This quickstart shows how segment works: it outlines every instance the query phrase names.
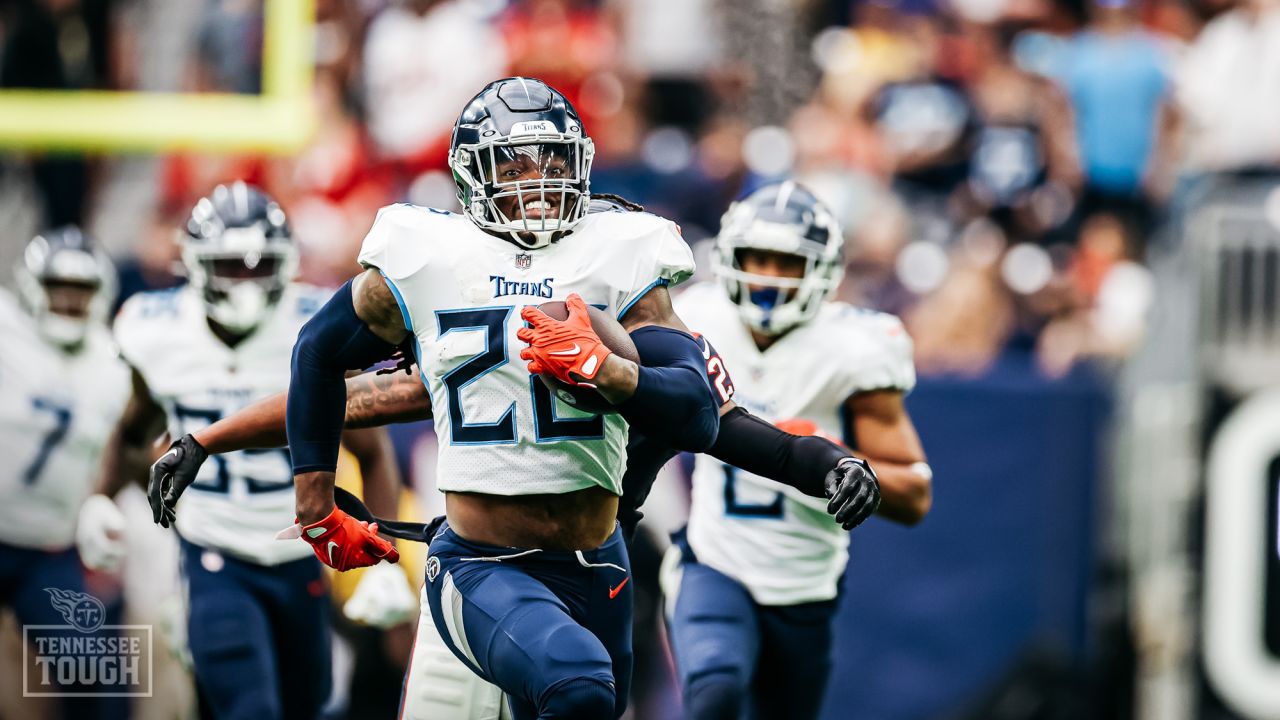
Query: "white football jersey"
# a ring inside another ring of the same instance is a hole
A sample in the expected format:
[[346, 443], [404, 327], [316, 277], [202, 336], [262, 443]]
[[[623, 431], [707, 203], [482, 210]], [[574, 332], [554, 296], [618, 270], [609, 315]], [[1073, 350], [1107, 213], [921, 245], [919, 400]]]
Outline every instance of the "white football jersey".
[[[126, 302], [115, 323], [116, 338], [125, 359], [142, 375], [154, 399], [165, 409], [172, 438], [192, 433], [263, 398], [288, 389], [292, 351], [299, 329], [329, 297], [328, 291], [297, 284], [289, 286], [271, 314], [256, 331], [232, 349], [217, 338], [208, 326], [203, 299], [189, 287], [135, 295]], [[301, 541], [277, 541], [274, 534], [294, 523], [295, 505], [291, 460], [286, 448], [263, 450], [248, 450], [209, 457], [177, 506], [177, 531], [184, 539], [264, 565], [273, 565], [311, 555], [311, 548]]]
[[5, 458], [0, 473], [0, 543], [51, 550], [64, 550], [74, 544], [74, 530], [80, 506], [98, 481], [102, 451], [123, 410], [130, 393], [130, 374], [117, 354], [105, 327], [92, 326], [80, 351], [70, 355], [41, 339], [31, 316], [20, 308], [13, 296], [0, 289], [0, 447], [0, 457]]
[[359, 259], [362, 265], [379, 269], [398, 298], [406, 325], [413, 333], [424, 381], [430, 393], [440, 447], [437, 465], [438, 488], [444, 491], [467, 491], [501, 495], [564, 493], [598, 485], [620, 494], [627, 427], [621, 416], [585, 414], [556, 399], [517, 354], [524, 344], [516, 338], [521, 307], [562, 299], [574, 292], [618, 318], [637, 300], [656, 285], [680, 283], [693, 272], [692, 254], [673, 223], [643, 212], [590, 213], [571, 233], [547, 247], [528, 251], [483, 231], [462, 215], [410, 205], [392, 205], [381, 210], [364, 243]]
[[[841, 438], [845, 401], [859, 392], [888, 389], [910, 391], [915, 381], [911, 341], [897, 317], [834, 302], [825, 304], [816, 318], [788, 332], [762, 353], [720, 285], [702, 282], [675, 298], [677, 314], [692, 328], [704, 334], [722, 357], [735, 385], [734, 402], [770, 421], [798, 418], [814, 422], [825, 436]], [[831, 599], [836, 595], [838, 581], [846, 566], [849, 535], [825, 511], [826, 501], [804, 495], [793, 488], [729, 466], [708, 455], [697, 456], [687, 538], [698, 560], [742, 582], [757, 602], [766, 605], [782, 605]]]

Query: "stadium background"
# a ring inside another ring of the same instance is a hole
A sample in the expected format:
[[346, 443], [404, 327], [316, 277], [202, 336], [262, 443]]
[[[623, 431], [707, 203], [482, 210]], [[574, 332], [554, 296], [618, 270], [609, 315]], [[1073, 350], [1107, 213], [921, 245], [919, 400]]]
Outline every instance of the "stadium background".
[[[840, 298], [901, 315], [915, 340], [921, 383], [908, 401], [936, 473], [934, 510], [921, 526], [904, 530], [876, 520], [855, 533], [827, 718], [1280, 718], [1280, 558], [1277, 554], [1276, 409], [1265, 390], [1277, 380], [1280, 258], [1280, 4], [1273, 0], [864, 0], [521, 0], [210, 0], [9, 0], [0, 6], [0, 264], [8, 265], [40, 228], [80, 222], [107, 245], [119, 268], [121, 295], [178, 283], [175, 230], [194, 200], [217, 182], [245, 178], [281, 200], [303, 248], [302, 279], [333, 286], [354, 272], [356, 249], [378, 206], [401, 200], [451, 209], [455, 202], [443, 160], [450, 128], [463, 102], [487, 81], [510, 73], [541, 77], [576, 102], [598, 150], [592, 189], [619, 193], [677, 221], [701, 258], [728, 202], [759, 183], [787, 174], [802, 179], [837, 209], [848, 237], [848, 270]], [[651, 651], [637, 672], [636, 717], [671, 717], [675, 702], [651, 604], [636, 639]], [[353, 687], [351, 718], [396, 700], [403, 646], [346, 629], [353, 645], [384, 648], [383, 682]], [[431, 513], [433, 438], [424, 425], [395, 429], [399, 457], [426, 513]], [[682, 513], [682, 468], [675, 468], [649, 513], [655, 545]], [[1227, 441], [1244, 402], [1263, 439]]]

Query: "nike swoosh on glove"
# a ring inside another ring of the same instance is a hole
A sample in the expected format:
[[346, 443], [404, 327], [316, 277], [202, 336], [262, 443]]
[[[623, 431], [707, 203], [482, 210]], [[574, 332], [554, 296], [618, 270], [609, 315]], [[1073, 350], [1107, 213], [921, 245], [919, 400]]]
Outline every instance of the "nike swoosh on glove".
[[75, 537], [77, 549], [84, 565], [92, 570], [114, 572], [119, 566], [126, 553], [126, 544], [124, 538], [126, 519], [114, 501], [105, 495], [95, 494], [86, 499], [80, 509]]
[[533, 306], [524, 307], [520, 316], [531, 326], [518, 329], [517, 338], [529, 344], [520, 353], [520, 357], [528, 362], [528, 371], [533, 374], [550, 374], [565, 384], [594, 388], [593, 380], [612, 351], [604, 344], [592, 328], [586, 304], [577, 293], [569, 295], [565, 302], [568, 310], [568, 317], [563, 321], [555, 320]]
[[410, 588], [408, 580], [401, 566], [380, 562], [366, 570], [343, 608], [344, 615], [353, 621], [377, 628], [384, 629], [413, 619], [419, 611], [417, 598]]
[[383, 559], [395, 564], [399, 558], [398, 551], [387, 541], [377, 535], [377, 524], [359, 521], [335, 506], [334, 510], [323, 520], [304, 526], [296, 524], [278, 534], [277, 539], [288, 539], [299, 537], [312, 546], [313, 552], [322, 563], [340, 571], [375, 565]]

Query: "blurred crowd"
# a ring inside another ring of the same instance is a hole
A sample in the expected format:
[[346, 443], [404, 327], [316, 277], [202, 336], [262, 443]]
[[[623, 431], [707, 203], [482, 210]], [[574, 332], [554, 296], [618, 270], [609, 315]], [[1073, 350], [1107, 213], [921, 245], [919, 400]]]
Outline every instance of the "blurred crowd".
[[[1204, 178], [1271, 172], [1280, 156], [1280, 4], [1273, 0], [539, 0], [317, 0], [314, 97], [320, 130], [294, 156], [178, 154], [164, 158], [150, 226], [123, 261], [125, 292], [174, 282], [172, 230], [196, 198], [215, 183], [241, 177], [280, 198], [304, 246], [304, 279], [331, 286], [353, 273], [355, 252], [378, 207], [396, 201], [455, 208], [444, 156], [453, 122], [464, 101], [491, 79], [506, 75], [538, 76], [565, 92], [578, 106], [598, 150], [592, 189], [617, 193], [678, 221], [695, 247], [711, 236], [729, 202], [758, 183], [784, 174], [798, 177], [837, 209], [849, 242], [843, 299], [903, 315], [915, 339], [921, 371], [980, 374], [1007, 352], [1028, 352], [1046, 374], [1064, 374], [1081, 358], [1121, 359], [1138, 345], [1154, 292], [1144, 259], [1163, 244], [1179, 242], [1179, 210]], [[0, 82], [7, 87], [131, 88], [140, 75], [136, 0], [19, 0], [5, 4]], [[184, 91], [257, 93], [261, 68], [262, 0], [203, 0], [182, 82]], [[95, 162], [91, 159], [43, 156], [28, 159], [50, 224], [94, 220]]]

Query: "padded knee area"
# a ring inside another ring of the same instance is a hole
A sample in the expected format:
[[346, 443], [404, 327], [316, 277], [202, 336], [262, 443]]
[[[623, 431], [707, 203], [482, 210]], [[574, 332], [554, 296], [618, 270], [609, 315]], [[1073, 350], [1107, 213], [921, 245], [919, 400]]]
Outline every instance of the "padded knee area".
[[690, 681], [685, 693], [686, 717], [690, 720], [738, 720], [744, 708], [744, 702], [747, 691], [746, 683], [734, 671], [719, 671], [705, 674]]
[[608, 720], [617, 717], [615, 692], [612, 686], [603, 681], [593, 678], [576, 678], [565, 681], [552, 689], [546, 694], [538, 717], [542, 720]]

